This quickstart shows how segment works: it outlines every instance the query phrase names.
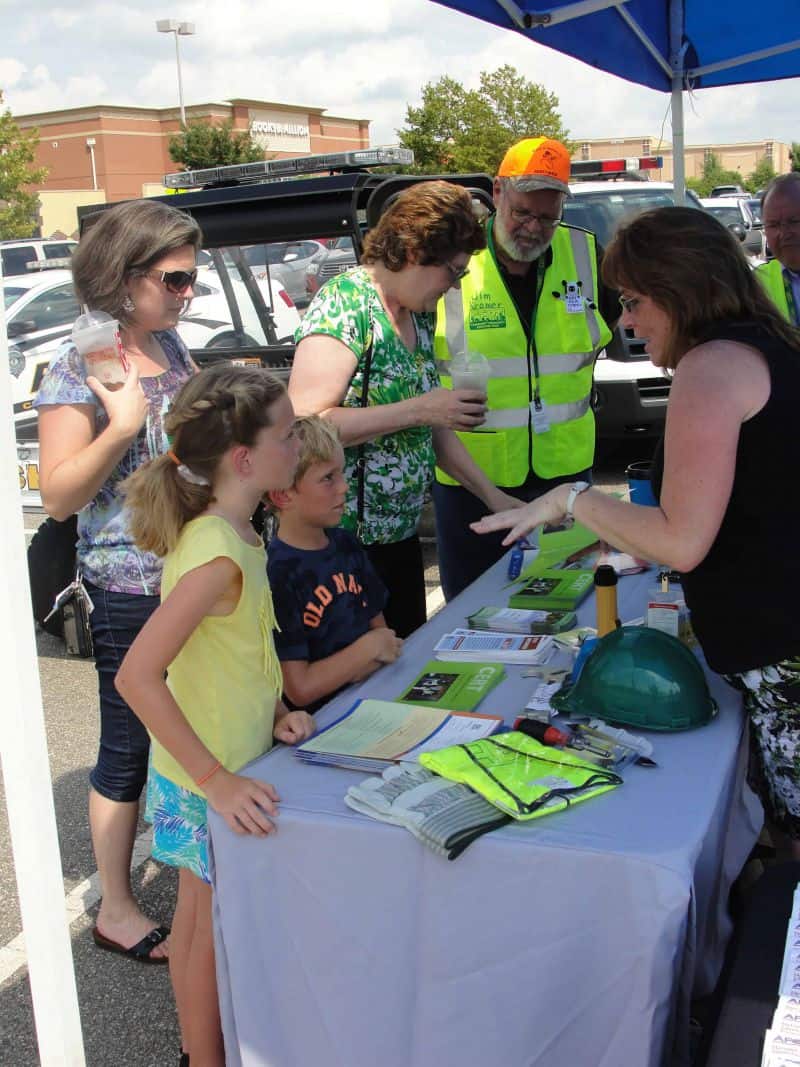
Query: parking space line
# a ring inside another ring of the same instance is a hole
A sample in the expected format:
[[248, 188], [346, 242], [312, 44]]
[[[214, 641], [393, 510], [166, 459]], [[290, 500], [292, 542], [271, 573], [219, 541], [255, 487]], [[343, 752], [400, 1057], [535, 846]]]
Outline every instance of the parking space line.
[[[74, 887], [65, 897], [65, 908], [68, 925], [83, 917], [89, 909], [97, 903], [101, 896], [99, 874], [95, 871], [92, 875]], [[0, 948], [0, 985], [27, 964], [24, 935], [21, 933]], [[148, 829], [136, 839], [133, 851], [131, 869], [135, 870], [149, 858], [152, 844], [152, 829]]]

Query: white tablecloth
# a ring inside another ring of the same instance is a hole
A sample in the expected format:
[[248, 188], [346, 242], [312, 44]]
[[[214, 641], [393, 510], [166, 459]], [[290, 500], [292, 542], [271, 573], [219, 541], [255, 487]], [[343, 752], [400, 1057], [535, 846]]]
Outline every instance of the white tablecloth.
[[[727, 893], [758, 835], [762, 809], [744, 782], [745, 746], [740, 698], [720, 678], [709, 677], [721, 713], [709, 726], [683, 734], [650, 734], [659, 768], [629, 767], [622, 787], [560, 813], [484, 835], [453, 863], [433, 854], [403, 829], [375, 822], [346, 808], [342, 795], [364, 774], [301, 765], [287, 748], [279, 748], [252, 765], [249, 773], [275, 784], [282, 800], [278, 832], [266, 840], [235, 835], [209, 810], [215, 878], [215, 921], [218, 975], [228, 1067], [651, 1067], [686, 1063], [689, 998], [709, 992], [716, 982], [730, 928], [726, 912]], [[334, 700], [317, 718], [325, 726], [361, 695], [394, 699], [428, 661], [435, 640], [481, 605], [505, 603], [503, 560], [407, 641], [402, 659]], [[480, 709], [515, 718], [536, 684], [518, 666], [507, 666], [508, 677], [483, 702]], [[641, 614], [651, 574], [623, 578], [618, 586], [623, 619]], [[592, 622], [591, 600], [581, 611], [582, 622]]]

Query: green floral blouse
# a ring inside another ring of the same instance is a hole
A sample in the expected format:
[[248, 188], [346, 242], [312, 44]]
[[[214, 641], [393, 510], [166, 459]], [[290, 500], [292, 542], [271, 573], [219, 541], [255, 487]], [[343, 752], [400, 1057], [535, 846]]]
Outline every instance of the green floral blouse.
[[[372, 357], [367, 386], [369, 406], [389, 404], [415, 397], [440, 385], [433, 354], [433, 320], [427, 313], [413, 313], [416, 330], [416, 346], [412, 353], [394, 330], [366, 269], [357, 267], [333, 278], [318, 291], [296, 333], [296, 341], [314, 334], [330, 335], [346, 345], [358, 361], [343, 402], [343, 407], [360, 407], [364, 385], [365, 355], [374, 334]], [[358, 480], [356, 470], [358, 447], [345, 449], [348, 496], [343, 526], [358, 533], [365, 544], [397, 542], [414, 535], [432, 479], [435, 462], [430, 426], [409, 428], [365, 443], [364, 508], [363, 525], [358, 529], [357, 502]]]

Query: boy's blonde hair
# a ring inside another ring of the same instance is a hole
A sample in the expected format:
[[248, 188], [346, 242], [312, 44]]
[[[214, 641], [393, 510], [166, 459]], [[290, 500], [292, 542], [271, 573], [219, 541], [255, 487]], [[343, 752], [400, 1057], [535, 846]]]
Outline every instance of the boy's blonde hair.
[[295, 474], [293, 486], [296, 488], [301, 479], [313, 464], [331, 461], [341, 444], [338, 432], [333, 423], [316, 415], [298, 417], [295, 423], [295, 432], [301, 443], [298, 463]]

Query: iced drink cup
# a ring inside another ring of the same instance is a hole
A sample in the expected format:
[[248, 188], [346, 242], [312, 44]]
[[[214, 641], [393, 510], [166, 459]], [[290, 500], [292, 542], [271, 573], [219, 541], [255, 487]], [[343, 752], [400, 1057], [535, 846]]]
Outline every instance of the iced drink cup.
[[95, 311], [83, 314], [75, 322], [72, 332], [72, 340], [83, 360], [87, 377], [91, 375], [97, 378], [107, 389], [119, 389], [127, 377], [128, 364], [122, 345], [119, 332], [119, 322], [103, 312]]
[[479, 353], [469, 351], [454, 358], [451, 362], [450, 371], [453, 389], [467, 389], [479, 391], [486, 394], [487, 383], [490, 375], [490, 365], [488, 359]]

